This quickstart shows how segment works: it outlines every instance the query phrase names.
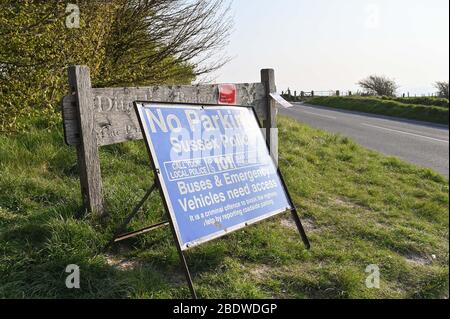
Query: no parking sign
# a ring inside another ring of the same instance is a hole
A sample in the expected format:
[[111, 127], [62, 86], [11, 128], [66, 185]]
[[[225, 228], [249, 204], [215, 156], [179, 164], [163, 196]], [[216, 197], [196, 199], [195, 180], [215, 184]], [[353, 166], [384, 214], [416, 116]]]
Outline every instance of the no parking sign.
[[186, 250], [293, 208], [282, 180], [269, 152], [253, 109], [246, 107], [185, 105], [143, 102], [139, 102], [135, 104], [139, 119], [163, 196], [181, 249]]

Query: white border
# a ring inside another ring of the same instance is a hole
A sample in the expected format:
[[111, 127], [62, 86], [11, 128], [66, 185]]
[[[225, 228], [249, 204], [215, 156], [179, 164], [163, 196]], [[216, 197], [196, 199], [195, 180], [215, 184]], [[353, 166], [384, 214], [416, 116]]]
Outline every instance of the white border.
[[[141, 125], [144, 131], [144, 138], [149, 148], [153, 158], [154, 170], [159, 173], [158, 176], [159, 183], [165, 198], [163, 199], [168, 207], [169, 212], [175, 231], [179, 245], [182, 251], [185, 251], [205, 243], [224, 236], [232, 232], [239, 230], [248, 226], [282, 213], [292, 209], [291, 205], [283, 210], [275, 211], [223, 230], [211, 234], [191, 242], [186, 243], [182, 243], [182, 238], [176, 217], [164, 179], [162, 175], [164, 173], [159, 166], [159, 161], [152, 140], [146, 137], [150, 136], [146, 123], [144, 115], [145, 108], [154, 107], [163, 108], [167, 108], [202, 109], [206, 107], [209, 109], [213, 109], [224, 110], [227, 106], [196, 106], [180, 104], [171, 104], [152, 102], [136, 102], [137, 111], [140, 118]], [[268, 155], [271, 159], [271, 161], [280, 180], [281, 180], [278, 171], [269, 151], [267, 150]], [[289, 203], [289, 198], [282, 182], [281, 185], [288, 203]], [[264, 141], [265, 139], [260, 129], [258, 129]], [[251, 112], [256, 122], [257, 122], [254, 112]], [[249, 110], [249, 107], [242, 107]], [[228, 106], [231, 107], [237, 107], [235, 106]]]

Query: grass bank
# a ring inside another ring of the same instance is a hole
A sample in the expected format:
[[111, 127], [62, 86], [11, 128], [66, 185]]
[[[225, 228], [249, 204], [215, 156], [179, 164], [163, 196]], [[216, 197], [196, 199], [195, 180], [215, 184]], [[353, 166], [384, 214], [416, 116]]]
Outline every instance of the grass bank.
[[394, 97], [382, 96], [381, 99], [386, 100], [390, 100], [398, 102], [405, 104], [423, 105], [432, 106], [443, 107], [448, 109], [449, 107], [449, 100], [444, 98], [432, 97]]
[[[420, 168], [390, 157], [386, 157], [360, 147], [348, 139], [304, 126], [292, 120], [280, 118], [281, 168], [304, 221], [313, 246], [312, 251], [306, 251], [288, 214], [274, 218], [188, 252], [188, 259], [199, 295], [205, 298], [448, 298], [448, 203], [448, 180], [430, 170]], [[62, 129], [54, 131], [38, 129], [12, 137], [0, 136], [0, 298], [172, 298], [189, 297], [170, 232], [166, 229], [129, 241], [112, 253], [106, 254], [100, 251], [111, 236], [111, 230], [143, 195], [145, 190], [152, 181], [147, 154], [142, 141], [101, 148], [101, 159], [108, 209], [112, 217], [106, 230], [91, 216], [75, 218], [81, 211], [75, 149], [63, 145]], [[162, 204], [156, 196], [145, 207], [147, 212], [131, 224], [134, 229], [162, 219]], [[78, 264], [81, 270], [81, 289], [68, 290], [65, 286], [67, 264]], [[365, 287], [366, 267], [372, 264], [379, 265], [381, 274], [381, 289], [369, 289]]]
[[356, 111], [398, 117], [415, 120], [444, 124], [449, 124], [449, 111], [448, 107], [435, 106], [415, 104], [408, 104], [393, 100], [385, 99], [374, 97], [315, 97], [308, 100], [307, 103], [311, 104]]

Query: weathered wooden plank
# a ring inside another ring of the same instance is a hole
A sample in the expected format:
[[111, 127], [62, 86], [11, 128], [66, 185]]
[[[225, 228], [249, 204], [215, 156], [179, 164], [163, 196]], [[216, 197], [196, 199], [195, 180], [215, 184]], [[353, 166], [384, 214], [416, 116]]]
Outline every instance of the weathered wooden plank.
[[78, 118], [76, 95], [68, 95], [63, 97], [62, 102], [62, 109], [63, 123], [65, 143], [69, 145], [76, 145], [80, 144], [79, 126], [77, 116]]
[[[98, 149], [97, 135], [95, 131], [94, 110], [92, 107], [92, 91], [89, 67], [73, 66], [69, 68], [69, 82], [72, 91], [76, 99], [76, 114], [81, 140], [77, 147], [78, 164], [80, 172], [80, 181], [84, 205], [89, 211], [101, 216], [104, 214], [102, 190], [102, 182]], [[73, 118], [73, 109], [71, 110], [65, 110], [64, 114]], [[65, 139], [70, 140], [70, 138]]]
[[[157, 86], [141, 88], [96, 88], [92, 89], [91, 107], [94, 111], [94, 131], [97, 137], [97, 142], [99, 146], [109, 145], [126, 141], [143, 139], [132, 103], [137, 100], [161, 102], [216, 104], [218, 95], [218, 85], [199, 85], [197, 86]], [[254, 106], [257, 113], [261, 120], [265, 120], [267, 112], [267, 102], [265, 85], [261, 83], [237, 84], [237, 104], [247, 106]], [[79, 133], [70, 115], [73, 101], [70, 97], [66, 97], [63, 101], [64, 126], [66, 134], [66, 142], [70, 145], [80, 144]]]
[[267, 117], [265, 118], [264, 125], [266, 133], [266, 139], [270, 148], [271, 155], [276, 163], [278, 164], [279, 155], [278, 144], [278, 140], [277, 117], [278, 111], [275, 100], [271, 98], [270, 94], [276, 92], [275, 74], [273, 69], [262, 69], [261, 72], [261, 82], [265, 85], [266, 107], [266, 111]]

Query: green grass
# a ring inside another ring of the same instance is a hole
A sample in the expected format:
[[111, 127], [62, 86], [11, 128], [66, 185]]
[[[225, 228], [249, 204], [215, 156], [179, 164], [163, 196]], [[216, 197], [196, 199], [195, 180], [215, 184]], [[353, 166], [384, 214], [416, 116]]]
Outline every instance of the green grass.
[[325, 106], [342, 109], [358, 111], [369, 113], [398, 117], [415, 120], [424, 121], [442, 124], [449, 124], [449, 108], [447, 107], [413, 104], [408, 104], [394, 100], [378, 98], [379, 97], [353, 97], [315, 97], [307, 100], [309, 104]]
[[382, 96], [381, 99], [386, 100], [390, 100], [399, 102], [404, 104], [408, 104], [423, 105], [432, 106], [443, 107], [448, 109], [449, 107], [449, 100], [445, 98], [431, 97], [394, 97]]
[[[448, 180], [428, 169], [419, 168], [390, 157], [386, 157], [362, 148], [346, 138], [316, 130], [284, 118], [280, 118], [281, 166], [294, 200], [302, 216], [312, 243], [312, 250], [306, 252], [287, 213], [197, 248], [187, 254], [199, 296], [205, 298], [448, 298], [448, 215]], [[113, 229], [137, 202], [152, 181], [146, 150], [142, 142], [128, 143], [100, 149], [107, 207], [112, 217], [105, 230], [91, 215], [77, 218], [82, 212], [75, 150], [63, 145], [62, 129], [49, 131], [36, 129], [13, 137], [0, 136], [0, 298], [181, 298], [189, 296], [170, 231], [166, 229], [129, 241], [109, 254], [101, 252]], [[131, 224], [134, 229], [162, 219], [164, 209], [156, 195], [145, 207], [147, 212]], [[81, 270], [81, 290], [70, 290], [65, 288], [65, 269], [68, 264], [78, 264]], [[379, 265], [381, 273], [381, 289], [369, 289], [365, 287], [366, 267], [371, 264]]]

